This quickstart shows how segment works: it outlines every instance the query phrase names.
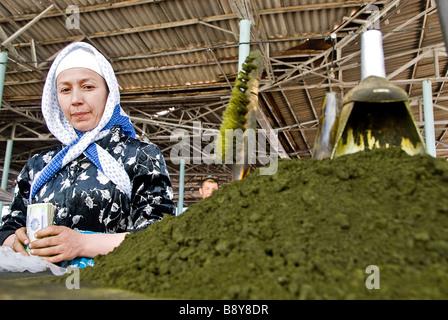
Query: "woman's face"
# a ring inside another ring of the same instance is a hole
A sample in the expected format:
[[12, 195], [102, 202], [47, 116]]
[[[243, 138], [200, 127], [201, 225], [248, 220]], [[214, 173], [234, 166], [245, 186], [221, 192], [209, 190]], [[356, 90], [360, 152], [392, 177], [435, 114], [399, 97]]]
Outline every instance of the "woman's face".
[[82, 132], [85, 132], [94, 129], [99, 123], [102, 117], [106, 104], [108, 93], [108, 89], [105, 80], [98, 73], [86, 68], [72, 68], [62, 71], [58, 76], [56, 82], [58, 102], [65, 116], [74, 128]]

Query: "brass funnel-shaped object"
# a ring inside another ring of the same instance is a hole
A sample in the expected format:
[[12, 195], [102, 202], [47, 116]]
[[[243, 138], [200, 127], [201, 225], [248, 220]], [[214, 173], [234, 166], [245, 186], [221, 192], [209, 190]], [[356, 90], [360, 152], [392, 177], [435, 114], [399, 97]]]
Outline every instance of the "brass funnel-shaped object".
[[350, 91], [344, 98], [333, 151], [332, 158], [347, 154], [378, 148], [387, 148], [393, 146], [399, 147], [411, 155], [426, 153], [426, 148], [412, 115], [406, 92], [382, 77], [370, 76], [364, 80]]
[[399, 147], [411, 155], [426, 153], [426, 148], [413, 117], [409, 104], [409, 98], [406, 92], [386, 79], [382, 43], [382, 36], [380, 30], [368, 30], [363, 34], [361, 59], [362, 69], [362, 81], [347, 93], [344, 97], [332, 153], [331, 158], [360, 151], [365, 151], [377, 148], [388, 148], [394, 146]]

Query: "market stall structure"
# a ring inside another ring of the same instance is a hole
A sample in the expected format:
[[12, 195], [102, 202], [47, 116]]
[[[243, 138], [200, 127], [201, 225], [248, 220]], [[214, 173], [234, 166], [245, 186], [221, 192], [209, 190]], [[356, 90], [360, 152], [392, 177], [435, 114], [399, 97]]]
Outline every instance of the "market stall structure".
[[[214, 174], [223, 185], [231, 180], [231, 167], [204, 163], [208, 155], [203, 149], [211, 142], [206, 134], [218, 129], [241, 63], [240, 50], [260, 50], [264, 59], [264, 71], [260, 79], [258, 129], [263, 129], [278, 141], [278, 158], [311, 158], [324, 97], [330, 89], [343, 95], [360, 82], [361, 35], [366, 29], [379, 27], [382, 33], [387, 79], [404, 90], [410, 97], [409, 104], [421, 134], [425, 137], [423, 83], [429, 81], [429, 100], [433, 102], [434, 118], [434, 146], [437, 157], [447, 157], [447, 100], [445, 86], [447, 78], [447, 57], [436, 2], [428, 0], [416, 1], [394, 0], [369, 1], [359, 0], [293, 1], [280, 4], [276, 1], [233, 0], [161, 1], [148, 0], [130, 1], [96, 1], [87, 3], [80, 1], [7, 1], [0, 3], [0, 29], [2, 69], [5, 73], [0, 118], [0, 168], [4, 171], [2, 188], [8, 191], [13, 187], [15, 178], [29, 156], [56, 143], [44, 124], [40, 109], [42, 86], [48, 69], [59, 50], [73, 41], [86, 41], [95, 45], [111, 62], [120, 82], [123, 108], [130, 114], [138, 135], [160, 145], [168, 164], [177, 196], [180, 164], [171, 158], [173, 147], [179, 140], [171, 134], [176, 130], [184, 130], [190, 137], [190, 156], [184, 172], [184, 201], [187, 206], [198, 201], [197, 183], [209, 174]], [[201, 139], [193, 141], [199, 132]]]

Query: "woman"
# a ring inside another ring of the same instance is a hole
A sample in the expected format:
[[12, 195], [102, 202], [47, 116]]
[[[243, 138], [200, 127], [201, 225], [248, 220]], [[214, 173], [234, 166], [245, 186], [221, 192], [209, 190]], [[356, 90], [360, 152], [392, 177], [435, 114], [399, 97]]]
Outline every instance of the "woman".
[[[143, 229], [162, 218], [164, 214], [175, 214], [171, 183], [162, 154], [156, 145], [135, 140], [135, 132], [128, 117], [121, 108], [118, 84], [111, 65], [95, 48], [86, 43], [79, 42], [70, 45], [63, 49], [53, 63], [48, 73], [42, 96], [42, 113], [51, 132], [63, 145], [34, 156], [28, 161], [18, 177], [14, 200], [11, 205], [9, 214], [4, 217], [0, 230], [0, 244], [11, 247], [17, 252], [27, 254], [24, 246], [29, 246], [31, 254], [44, 257], [48, 262], [55, 263], [71, 261], [74, 265], [81, 257], [92, 258], [99, 254], [107, 254], [123, 241], [127, 233]], [[31, 243], [25, 232], [27, 205], [33, 203], [48, 203], [56, 205], [53, 224], [35, 233], [39, 239]]]

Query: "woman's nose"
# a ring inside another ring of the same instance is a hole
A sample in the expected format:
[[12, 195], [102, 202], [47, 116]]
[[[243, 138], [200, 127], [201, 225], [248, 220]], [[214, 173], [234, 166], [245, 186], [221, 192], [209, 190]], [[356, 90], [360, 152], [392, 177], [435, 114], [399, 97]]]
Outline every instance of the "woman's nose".
[[73, 106], [77, 106], [83, 103], [83, 95], [81, 90], [79, 89], [73, 88], [72, 90], [71, 99], [71, 103]]

